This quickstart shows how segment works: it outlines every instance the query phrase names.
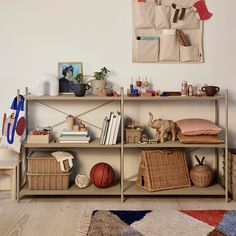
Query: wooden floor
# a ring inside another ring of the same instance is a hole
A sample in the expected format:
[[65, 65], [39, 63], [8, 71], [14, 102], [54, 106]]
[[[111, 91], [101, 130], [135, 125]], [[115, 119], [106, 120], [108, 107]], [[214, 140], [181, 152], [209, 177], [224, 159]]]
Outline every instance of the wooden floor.
[[[160, 210], [201, 209], [236, 209], [236, 201], [227, 204], [223, 198], [172, 198], [163, 197], [139, 198], [129, 198], [123, 203], [120, 202], [120, 198], [98, 198], [94, 197], [90, 198], [82, 198], [72, 197], [68, 198], [58, 197], [43, 197], [35, 198], [25, 198], [19, 203], [14, 202], [5, 199], [0, 199], [0, 231], [0, 236], [67, 236], [76, 236], [78, 231], [78, 226], [81, 216], [84, 211], [96, 209], [102, 209], [107, 210], [111, 209], [130, 210], [141, 210], [145, 209]], [[2, 194], [0, 198], [4, 197]]]

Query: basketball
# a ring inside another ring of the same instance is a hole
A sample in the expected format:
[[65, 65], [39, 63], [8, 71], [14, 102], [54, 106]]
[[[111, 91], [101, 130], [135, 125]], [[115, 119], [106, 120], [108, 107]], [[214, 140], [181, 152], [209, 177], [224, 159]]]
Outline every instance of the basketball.
[[94, 165], [91, 170], [90, 173], [90, 178], [92, 183], [99, 188], [105, 188], [110, 187], [114, 179], [114, 171], [112, 167], [109, 164], [105, 163], [99, 163], [95, 165]]

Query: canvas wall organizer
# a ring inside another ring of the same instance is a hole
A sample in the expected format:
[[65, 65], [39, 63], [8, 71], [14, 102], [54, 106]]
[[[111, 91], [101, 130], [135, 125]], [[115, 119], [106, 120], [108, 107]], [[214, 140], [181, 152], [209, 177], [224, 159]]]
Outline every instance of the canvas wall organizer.
[[203, 49], [203, 22], [199, 20], [197, 13], [195, 10], [193, 4], [197, 1], [191, 0], [132, 0], [133, 14], [133, 23], [134, 27], [133, 38], [133, 62], [140, 63], [200, 63], [204, 62]]

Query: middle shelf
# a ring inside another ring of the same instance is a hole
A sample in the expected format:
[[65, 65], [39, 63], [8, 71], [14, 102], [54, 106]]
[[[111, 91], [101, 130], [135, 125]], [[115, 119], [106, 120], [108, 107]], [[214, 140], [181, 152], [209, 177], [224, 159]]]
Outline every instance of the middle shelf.
[[[102, 145], [100, 144], [100, 140], [99, 138], [95, 138], [89, 143], [61, 143], [60, 144], [58, 140], [53, 141], [48, 144], [42, 144], [38, 143], [36, 144], [28, 143], [24, 143], [23, 146], [27, 148], [119, 148], [123, 145], [120, 143], [113, 145]], [[220, 144], [185, 144], [178, 141], [172, 142], [174, 141], [166, 141], [165, 143], [151, 144], [144, 144], [132, 143], [124, 144], [124, 148], [175, 148], [185, 148], [193, 148], [197, 147], [206, 148], [225, 148], [225, 144], [224, 143]]]

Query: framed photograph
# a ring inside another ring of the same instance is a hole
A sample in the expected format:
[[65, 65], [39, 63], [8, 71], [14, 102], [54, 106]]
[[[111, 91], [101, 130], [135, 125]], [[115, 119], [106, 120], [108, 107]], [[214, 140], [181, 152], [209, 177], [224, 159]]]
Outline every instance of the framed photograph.
[[82, 62], [59, 62], [58, 64], [58, 68], [59, 86], [59, 93], [64, 94], [69, 93], [73, 93], [74, 91], [74, 81], [77, 75], [81, 73], [83, 75]]

